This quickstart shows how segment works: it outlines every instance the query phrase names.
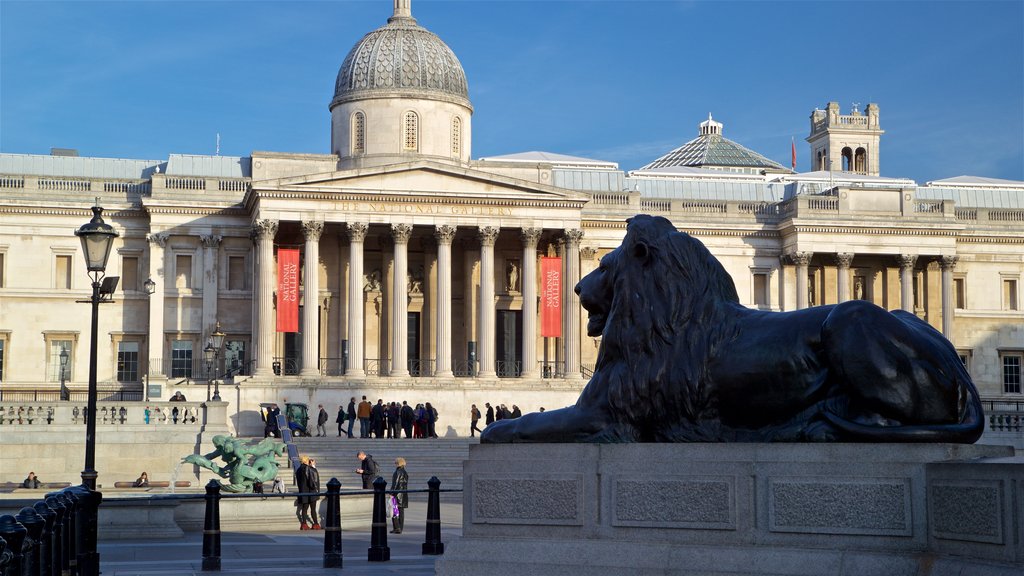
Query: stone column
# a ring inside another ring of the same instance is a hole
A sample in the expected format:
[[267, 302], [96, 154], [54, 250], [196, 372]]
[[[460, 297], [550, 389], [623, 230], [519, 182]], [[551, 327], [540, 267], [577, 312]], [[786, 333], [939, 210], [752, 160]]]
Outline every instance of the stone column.
[[563, 340], [565, 347], [564, 355], [566, 368], [566, 378], [581, 378], [580, 362], [581, 360], [580, 351], [581, 342], [580, 329], [581, 310], [578, 296], [575, 292], [575, 287], [580, 278], [579, 244], [583, 237], [583, 230], [571, 229], [565, 232], [566, 241], [565, 250], [565, 276], [563, 286], [563, 318]]
[[797, 309], [804, 309], [808, 307], [808, 266], [814, 252], [796, 252], [791, 254], [791, 258], [796, 267]]
[[521, 232], [521, 237], [523, 244], [522, 269], [523, 273], [521, 282], [523, 327], [522, 332], [522, 355], [523, 361], [522, 378], [537, 378], [539, 373], [539, 367], [537, 359], [537, 337], [538, 333], [537, 322], [537, 246], [542, 233], [542, 228], [524, 228]]
[[835, 255], [835, 261], [837, 266], [838, 302], [842, 303], [850, 300], [850, 267], [854, 254], [842, 252]]
[[[554, 360], [555, 366], [553, 371], [556, 376], [560, 377], [564, 377], [566, 372], [565, 359], [565, 333], [563, 329], [561, 336], [555, 338], [554, 347]], [[566, 241], [564, 236], [559, 236], [554, 243], [556, 256], [561, 260], [561, 277], [563, 284], [567, 282], [565, 272], [566, 250]], [[565, 308], [564, 291], [560, 296], [561, 301], [560, 304]], [[564, 309], [562, 313], [564, 322]]]
[[258, 260], [257, 264], [258, 276], [258, 300], [255, 332], [257, 336], [254, 359], [255, 363], [254, 375], [260, 377], [269, 377], [273, 375], [272, 368], [275, 330], [273, 301], [275, 272], [274, 265], [273, 245], [279, 222], [275, 220], [257, 220], [254, 226], [257, 240]]
[[155, 283], [155, 289], [153, 294], [149, 296], [148, 366], [150, 379], [166, 379], [163, 362], [164, 340], [164, 304], [165, 282], [165, 247], [169, 236], [166, 234], [154, 233], [148, 235], [150, 247], [149, 256], [149, 278]]
[[391, 323], [392, 351], [391, 368], [389, 375], [393, 377], [404, 377], [409, 375], [408, 364], [408, 287], [407, 279], [408, 271], [408, 243], [412, 233], [412, 225], [401, 223], [390, 225], [394, 242], [394, 265], [392, 273]]
[[900, 269], [901, 297], [901, 309], [913, 313], [914, 311], [914, 299], [913, 286], [914, 278], [913, 274], [917, 256], [915, 255], [901, 255], [898, 257]]
[[347, 228], [350, 244], [348, 295], [348, 335], [349, 351], [348, 362], [345, 375], [349, 377], [363, 378], [365, 374], [364, 367], [364, 326], [363, 251], [364, 241], [368, 231], [368, 224], [356, 222], [348, 222]]
[[495, 325], [495, 295], [494, 272], [494, 246], [500, 229], [496, 227], [480, 227], [479, 234], [481, 243], [480, 294], [479, 310], [480, 318], [478, 352], [480, 366], [479, 377], [496, 377]]
[[207, 336], [213, 332], [217, 319], [218, 281], [218, 249], [222, 241], [222, 235], [200, 235], [200, 240], [203, 247], [203, 261], [202, 300], [203, 304], [202, 333]]
[[303, 275], [303, 298], [302, 367], [299, 376], [306, 377], [315, 377], [320, 375], [319, 358], [319, 261], [319, 243], [324, 227], [324, 221], [302, 221], [302, 228], [305, 239], [304, 253], [305, 259], [305, 265]]
[[453, 375], [452, 366], [452, 244], [457, 230], [456, 226], [440, 225], [435, 227], [435, 236], [437, 240], [437, 259], [436, 336], [436, 361], [437, 369], [435, 373], [436, 377], [449, 377]]
[[958, 261], [959, 257], [955, 255], [942, 256], [940, 261], [941, 275], [942, 321], [942, 332], [945, 337], [952, 341], [955, 309], [955, 304], [953, 290], [953, 272]]

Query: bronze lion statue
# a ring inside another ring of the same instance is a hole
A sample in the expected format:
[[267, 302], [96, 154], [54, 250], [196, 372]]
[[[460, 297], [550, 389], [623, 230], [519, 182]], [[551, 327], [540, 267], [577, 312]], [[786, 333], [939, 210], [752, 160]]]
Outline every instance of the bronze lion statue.
[[482, 442], [569, 442], [792, 441], [975, 442], [983, 432], [984, 420], [979, 393], [952, 345], [937, 331], [914, 315], [900, 310], [889, 312], [869, 302], [855, 301], [788, 312], [763, 312], [741, 306], [732, 278], [701, 242], [678, 230], [665, 218], [640, 215], [630, 219], [622, 245], [602, 258], [599, 267], [574, 288], [589, 316], [588, 335], [602, 337], [595, 372], [575, 405], [489, 424], [481, 436]]

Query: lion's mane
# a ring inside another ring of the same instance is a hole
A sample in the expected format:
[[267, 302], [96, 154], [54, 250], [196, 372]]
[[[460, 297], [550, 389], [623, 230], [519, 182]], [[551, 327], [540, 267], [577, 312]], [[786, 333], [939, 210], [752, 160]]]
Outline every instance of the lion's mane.
[[639, 215], [629, 220], [625, 238], [613, 266], [614, 289], [591, 385], [605, 386], [613, 418], [635, 430], [639, 441], [714, 440], [720, 435], [716, 399], [707, 370], [719, 347], [737, 334], [736, 310], [739, 300], [732, 278], [702, 243], [685, 233], [679, 232], [666, 218]]

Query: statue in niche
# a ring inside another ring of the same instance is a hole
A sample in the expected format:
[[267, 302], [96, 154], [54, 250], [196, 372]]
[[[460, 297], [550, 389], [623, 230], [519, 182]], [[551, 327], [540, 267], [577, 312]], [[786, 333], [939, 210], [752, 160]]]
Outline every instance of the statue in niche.
[[541, 442], [783, 442], [806, 441], [841, 442], [974, 442], [983, 434], [985, 422], [979, 394], [953, 346], [939, 332], [913, 314], [898, 310], [889, 312], [869, 302], [857, 300], [787, 312], [756, 311], [741, 304], [731, 277], [700, 241], [678, 230], [665, 218], [640, 215], [630, 219], [622, 245], [602, 258], [600, 266], [575, 286], [582, 306], [589, 313], [588, 336], [602, 338], [593, 375], [574, 406], [494, 422], [482, 432], [482, 443]]
[[[215, 450], [206, 455], [192, 454], [185, 457], [182, 461], [208, 469], [230, 482], [226, 484], [221, 480], [222, 489], [227, 492], [238, 493], [242, 492], [251, 493], [256, 482], [272, 482], [278, 472], [278, 466], [275, 458], [285, 453], [285, 444], [273, 438], [267, 438], [257, 443], [248, 443], [243, 440], [223, 435], [217, 435], [212, 438]], [[214, 463], [213, 458], [223, 459], [223, 464]]]
[[864, 277], [858, 276], [854, 278], [854, 299], [859, 300], [866, 300], [864, 287], [865, 285]]
[[512, 293], [519, 293], [519, 269], [517, 260], [510, 260], [507, 267], [506, 288], [507, 286], [507, 292]]
[[381, 291], [381, 273], [379, 269], [375, 269], [368, 274], [364, 274], [364, 292], [377, 292]]
[[407, 277], [408, 287], [408, 292], [411, 294], [422, 294], [422, 286], [424, 274], [424, 270], [421, 265], [414, 273], [410, 272]]

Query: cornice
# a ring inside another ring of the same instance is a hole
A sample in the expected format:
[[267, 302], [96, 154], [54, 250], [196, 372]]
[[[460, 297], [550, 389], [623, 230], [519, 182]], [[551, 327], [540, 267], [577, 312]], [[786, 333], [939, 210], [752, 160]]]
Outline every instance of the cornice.
[[215, 207], [179, 206], [146, 206], [148, 213], [153, 214], [192, 215], [215, 215], [248, 217], [249, 213], [246, 209], [239, 207]]
[[[732, 237], [777, 239], [782, 237], [781, 231], [770, 229], [755, 230], [745, 229], [700, 228], [689, 226], [675, 227], [679, 230], [693, 236], [710, 237]], [[611, 229], [618, 230], [625, 230], [628, 224], [624, 221], [609, 222], [605, 221], [583, 220], [581, 224], [582, 228], [589, 230]]]
[[510, 199], [506, 198], [457, 196], [431, 196], [416, 194], [411, 190], [403, 194], [359, 194], [339, 192], [321, 192], [289, 190], [259, 190], [253, 189], [253, 196], [263, 199], [286, 200], [315, 200], [349, 202], [380, 202], [404, 204], [480, 205], [509, 207], [580, 208], [588, 201], [586, 199], [574, 200], [569, 199], [523, 198]]
[[[40, 207], [14, 206], [4, 206], [0, 205], [0, 214], [36, 215], [57, 216], [78, 216], [87, 217], [92, 215], [91, 208]], [[108, 209], [104, 208], [104, 217], [133, 218], [137, 218], [146, 217], [146, 211], [137, 209]]]
[[872, 235], [891, 236], [898, 235], [958, 237], [960, 230], [911, 228], [883, 228], [861, 227], [842, 227], [823, 225], [793, 225], [781, 228], [787, 231], [792, 231], [796, 233], [826, 233], [856, 235]]

